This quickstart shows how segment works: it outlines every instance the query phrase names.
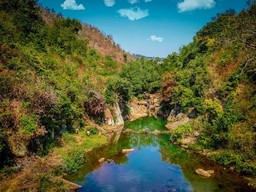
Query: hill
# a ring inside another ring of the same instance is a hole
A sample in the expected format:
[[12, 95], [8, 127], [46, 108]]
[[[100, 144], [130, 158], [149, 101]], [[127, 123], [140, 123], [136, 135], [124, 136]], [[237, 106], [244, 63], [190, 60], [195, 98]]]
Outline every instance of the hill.
[[[123, 88], [124, 92], [117, 91], [119, 96], [127, 96], [129, 92], [131, 98], [135, 96], [142, 98], [145, 92], [152, 93], [158, 91], [162, 93], [161, 107], [158, 112], [159, 116], [166, 118], [170, 121], [167, 126], [173, 132], [171, 140], [175, 143], [187, 147], [189, 147], [208, 155], [211, 159], [224, 165], [240, 173], [255, 176], [256, 170], [256, 102], [256, 31], [256, 1], [250, 1], [247, 8], [238, 13], [233, 10], [227, 10], [225, 13], [219, 14], [210, 22], [205, 25], [202, 29], [198, 31], [191, 43], [181, 48], [179, 53], [173, 53], [160, 62], [154, 60], [140, 59], [123, 68], [119, 76], [118, 86]], [[177, 127], [171, 122], [181, 118], [181, 117], [188, 118], [188, 122]], [[113, 89], [113, 86], [108, 89]]]
[[[111, 35], [107, 35], [105, 34], [95, 27], [91, 25], [85, 23], [81, 23], [82, 27], [79, 31], [78, 34], [81, 39], [88, 43], [88, 47], [96, 51], [100, 54], [110, 58], [117, 62], [121, 64], [126, 63], [134, 59], [133, 55], [130, 54], [124, 51], [119, 45], [114, 42], [112, 37]], [[43, 19], [48, 25], [52, 25], [54, 18], [58, 17], [62, 17], [62, 15], [60, 14], [56, 14], [54, 10], [42, 8], [41, 10]]]
[[[247, 8], [237, 14], [233, 9], [218, 15], [198, 32], [191, 43], [181, 48], [179, 53], [173, 53], [164, 59], [155, 58], [151, 59], [142, 57], [136, 60], [122, 50], [112, 40], [111, 36], [105, 36], [97, 29], [91, 26], [82, 24], [77, 20], [63, 17], [55, 14], [38, 6], [36, 0], [23, 1], [19, 0], [0, 0], [0, 170], [8, 175], [19, 167], [11, 168], [23, 158], [31, 160], [35, 157], [47, 155], [55, 146], [64, 146], [59, 153], [65, 165], [51, 170], [51, 175], [40, 175], [40, 185], [35, 186], [43, 189], [45, 181], [51, 188], [51, 179], [59, 173], [75, 171], [79, 169], [84, 160], [83, 153], [87, 146], [96, 147], [104, 138], [96, 134], [103, 129], [99, 125], [121, 123], [127, 118], [131, 110], [130, 101], [135, 97], [144, 101], [140, 102], [146, 109], [149, 94], [161, 93], [161, 106], [158, 115], [169, 120], [169, 126], [173, 120], [185, 117], [190, 120], [173, 128], [171, 139], [174, 143], [189, 147], [206, 155], [213, 160], [240, 173], [254, 177], [256, 172], [256, 72], [256, 14], [256, 1], [250, 1]], [[88, 142], [84, 138], [88, 138], [84, 130], [85, 126], [94, 134]], [[46, 170], [43, 160], [38, 166], [40, 171]], [[15, 182], [17, 186], [24, 181], [19, 178], [19, 182]], [[55, 184], [60, 187], [59, 180], [54, 180]], [[72, 134], [80, 130], [82, 134]]]
[[57, 140], [62, 136], [63, 132], [74, 132], [79, 129], [84, 127], [86, 123], [86, 103], [94, 92], [98, 95], [103, 94], [108, 81], [115, 78], [122, 67], [123, 61], [127, 62], [131, 57], [117, 46], [110, 38], [103, 35], [95, 28], [81, 23], [77, 20], [64, 18], [59, 14], [57, 15], [50, 11], [42, 8], [37, 5], [37, 1], [28, 1], [12, 0], [14, 1], [0, 0], [0, 7], [0, 107], [0, 167], [12, 162], [18, 157], [23, 157], [31, 153], [42, 154], [46, 154], [49, 149], [49, 145]]

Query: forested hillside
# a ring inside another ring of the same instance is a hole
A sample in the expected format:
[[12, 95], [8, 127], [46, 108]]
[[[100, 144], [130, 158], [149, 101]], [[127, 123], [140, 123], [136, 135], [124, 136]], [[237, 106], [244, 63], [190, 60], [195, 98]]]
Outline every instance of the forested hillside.
[[[155, 60], [149, 61], [141, 59], [131, 64], [123, 69], [119, 76], [116, 92], [127, 99], [127, 94], [131, 97], [140, 95], [146, 92], [162, 91], [162, 101], [159, 115], [167, 118], [170, 114], [175, 115], [182, 113], [186, 113], [190, 117], [191, 121], [180, 126], [173, 133], [172, 140], [176, 143], [182, 144], [182, 138], [189, 136], [193, 136], [194, 132], [200, 133], [196, 143], [190, 146], [196, 150], [209, 151], [216, 151], [213, 153], [209, 153], [212, 159], [239, 172], [255, 176], [256, 170], [256, 61], [256, 4], [255, 1], [248, 4], [248, 8], [237, 13], [233, 10], [227, 10], [225, 13], [219, 14], [200, 30], [195, 36], [193, 42], [181, 48], [179, 53], [172, 53], [167, 58], [162, 61]], [[111, 83], [107, 90], [114, 89]], [[121, 92], [119, 87], [122, 87]]]
[[[61, 140], [74, 142], [70, 147], [66, 146], [68, 150], [77, 149], [81, 150], [73, 155], [60, 151], [67, 156], [65, 171], [70, 172], [78, 170], [81, 163], [85, 162], [80, 152], [85, 149], [77, 147], [77, 142], [72, 140], [73, 136], [64, 133], [74, 133], [84, 129], [89, 122], [93, 122], [96, 127], [90, 127], [90, 133], [98, 133], [97, 128], [106, 124], [107, 114], [106, 110], [113, 111], [120, 108], [122, 121], [128, 118], [131, 109], [129, 102], [135, 97], [146, 100], [145, 95], [149, 93], [161, 93], [161, 105], [157, 115], [162, 118], [167, 118], [171, 115], [186, 114], [189, 118], [188, 122], [179, 126], [173, 131], [171, 139], [174, 143], [182, 144], [184, 137], [193, 137], [197, 132], [196, 141], [188, 146], [197, 151], [203, 151], [213, 160], [238, 172], [251, 176], [256, 176], [256, 16], [256, 1], [250, 1], [247, 8], [238, 13], [233, 10], [228, 10], [224, 13], [219, 14], [197, 32], [192, 42], [180, 49], [179, 53], [172, 53], [165, 59], [149, 59], [141, 58], [133, 60], [132, 56], [122, 50], [115, 44], [110, 36], [102, 36], [99, 30], [91, 26], [81, 24], [78, 20], [64, 18], [38, 6], [36, 0], [0, 0], [0, 169], [13, 165], [22, 157], [33, 156], [46, 156], [54, 146], [59, 145]], [[101, 137], [96, 134], [92, 142], [97, 143]], [[118, 119], [117, 115], [112, 118], [114, 122]], [[81, 141], [85, 147], [89, 143]], [[85, 131], [82, 136], [86, 137]]]
[[[115, 76], [123, 64], [118, 61], [128, 60], [127, 54], [115, 45], [112, 40], [104, 36], [94, 28], [83, 25], [77, 20], [64, 18], [60, 15], [56, 15], [38, 6], [36, 1], [32, 0], [25, 1], [15, 0], [12, 1], [0, 0], [0, 99], [0, 156], [1, 167], [4, 163], [8, 163], [8, 157], [21, 157], [31, 152], [42, 154], [47, 153], [48, 145], [61, 135], [64, 131], [74, 132], [75, 129], [80, 129], [86, 124], [85, 119], [84, 105], [90, 96], [91, 91], [100, 93], [104, 92], [104, 88], [107, 81]], [[105, 40], [98, 45], [98, 49], [112, 50], [112, 55], [107, 53], [101, 54], [89, 44], [93, 41], [93, 37], [83, 34], [89, 32], [92, 36], [95, 29], [97, 32], [97, 38]]]

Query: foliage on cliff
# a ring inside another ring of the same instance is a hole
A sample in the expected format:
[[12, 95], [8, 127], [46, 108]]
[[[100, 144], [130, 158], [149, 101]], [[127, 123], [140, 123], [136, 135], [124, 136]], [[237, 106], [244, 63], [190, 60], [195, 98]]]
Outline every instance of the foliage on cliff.
[[19, 0], [1, 0], [0, 3], [0, 167], [11, 160], [13, 156], [24, 156], [29, 153], [34, 152], [42, 155], [47, 153], [48, 145], [62, 135], [66, 131], [71, 132], [84, 126], [86, 122], [84, 119], [86, 103], [89, 99], [91, 90], [101, 93], [104, 91], [104, 86], [109, 79], [115, 76], [121, 65], [121, 63], [116, 62], [114, 56], [102, 55], [89, 46], [86, 40], [80, 32], [85, 28], [78, 20], [72, 19], [65, 19], [60, 15], [56, 15], [38, 6], [36, 0], [27, 0], [23, 1]]
[[201, 135], [198, 140], [198, 144], [202, 148], [220, 151], [217, 155], [211, 157], [215, 160], [227, 166], [234, 167], [236, 171], [241, 172], [255, 176], [256, 170], [255, 158], [256, 154], [256, 105], [255, 101], [256, 89], [256, 46], [256, 2], [254, 1], [248, 3], [248, 8], [237, 13], [233, 10], [227, 10], [224, 14], [219, 14], [196, 34], [192, 43], [181, 48], [179, 54], [174, 53], [168, 56], [164, 61], [163, 66], [168, 73], [165, 74], [162, 90], [163, 97], [163, 101], [171, 109], [176, 105], [180, 106], [182, 112], [186, 112], [192, 109], [196, 110], [197, 114], [200, 118]]

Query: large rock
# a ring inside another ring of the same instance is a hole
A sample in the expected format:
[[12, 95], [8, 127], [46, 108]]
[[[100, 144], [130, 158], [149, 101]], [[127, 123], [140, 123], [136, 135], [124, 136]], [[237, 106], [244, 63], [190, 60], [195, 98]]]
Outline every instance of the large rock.
[[105, 160], [105, 158], [101, 158], [100, 160], [99, 158], [99, 163], [103, 163]]
[[124, 123], [123, 116], [122, 118], [122, 113], [118, 104], [119, 103], [114, 103], [111, 107], [110, 105], [110, 109], [108, 108], [107, 107], [104, 111], [105, 120], [105, 124], [110, 126], [119, 125], [123, 125]]
[[203, 169], [199, 168], [198, 170], [197, 168], [195, 172], [199, 175], [204, 176], [202, 177], [207, 177], [207, 178], [212, 176], [210, 175], [214, 173], [214, 171], [212, 170], [207, 170], [207, 171]]
[[183, 113], [179, 113], [176, 117], [176, 121], [182, 120], [181, 119], [185, 116], [184, 115]]
[[127, 154], [135, 150], [136, 149], [131, 148], [133, 149], [123, 149], [122, 152], [123, 154]]

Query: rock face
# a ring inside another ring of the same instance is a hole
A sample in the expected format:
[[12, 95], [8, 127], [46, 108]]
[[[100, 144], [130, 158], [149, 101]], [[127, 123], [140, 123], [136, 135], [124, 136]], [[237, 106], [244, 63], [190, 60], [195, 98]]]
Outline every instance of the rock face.
[[184, 123], [189, 122], [189, 118], [185, 116], [185, 117], [182, 118], [182, 119], [175, 121], [168, 121], [165, 127], [171, 131], [173, 131], [180, 125]]
[[203, 169], [199, 168], [198, 170], [197, 168], [195, 172], [199, 175], [203, 176], [204, 177], [208, 177], [206, 178], [210, 177], [211, 177], [211, 176], [214, 172], [214, 170], [207, 170], [207, 171]]
[[108, 125], [112, 126], [115, 125], [114, 119], [109, 108], [106, 108], [104, 111], [105, 120], [105, 124]]
[[130, 111], [129, 120], [133, 120], [150, 115], [156, 116], [158, 111], [159, 111], [160, 105], [160, 95], [158, 94], [146, 94], [148, 95], [144, 95], [144, 99], [142, 100], [134, 99], [129, 103]]
[[114, 103], [112, 107], [112, 112], [114, 119], [115, 125], [120, 125], [124, 124], [124, 119], [123, 121], [122, 113], [118, 104], [119, 103]]
[[135, 150], [136, 149], [131, 148], [133, 149], [123, 149], [122, 152], [123, 154], [127, 154]]
[[118, 104], [119, 103], [114, 103], [113, 105], [108, 108], [105, 108], [104, 112], [105, 120], [105, 124], [111, 126], [119, 125], [123, 125], [124, 123], [123, 116], [122, 118], [122, 113]]

